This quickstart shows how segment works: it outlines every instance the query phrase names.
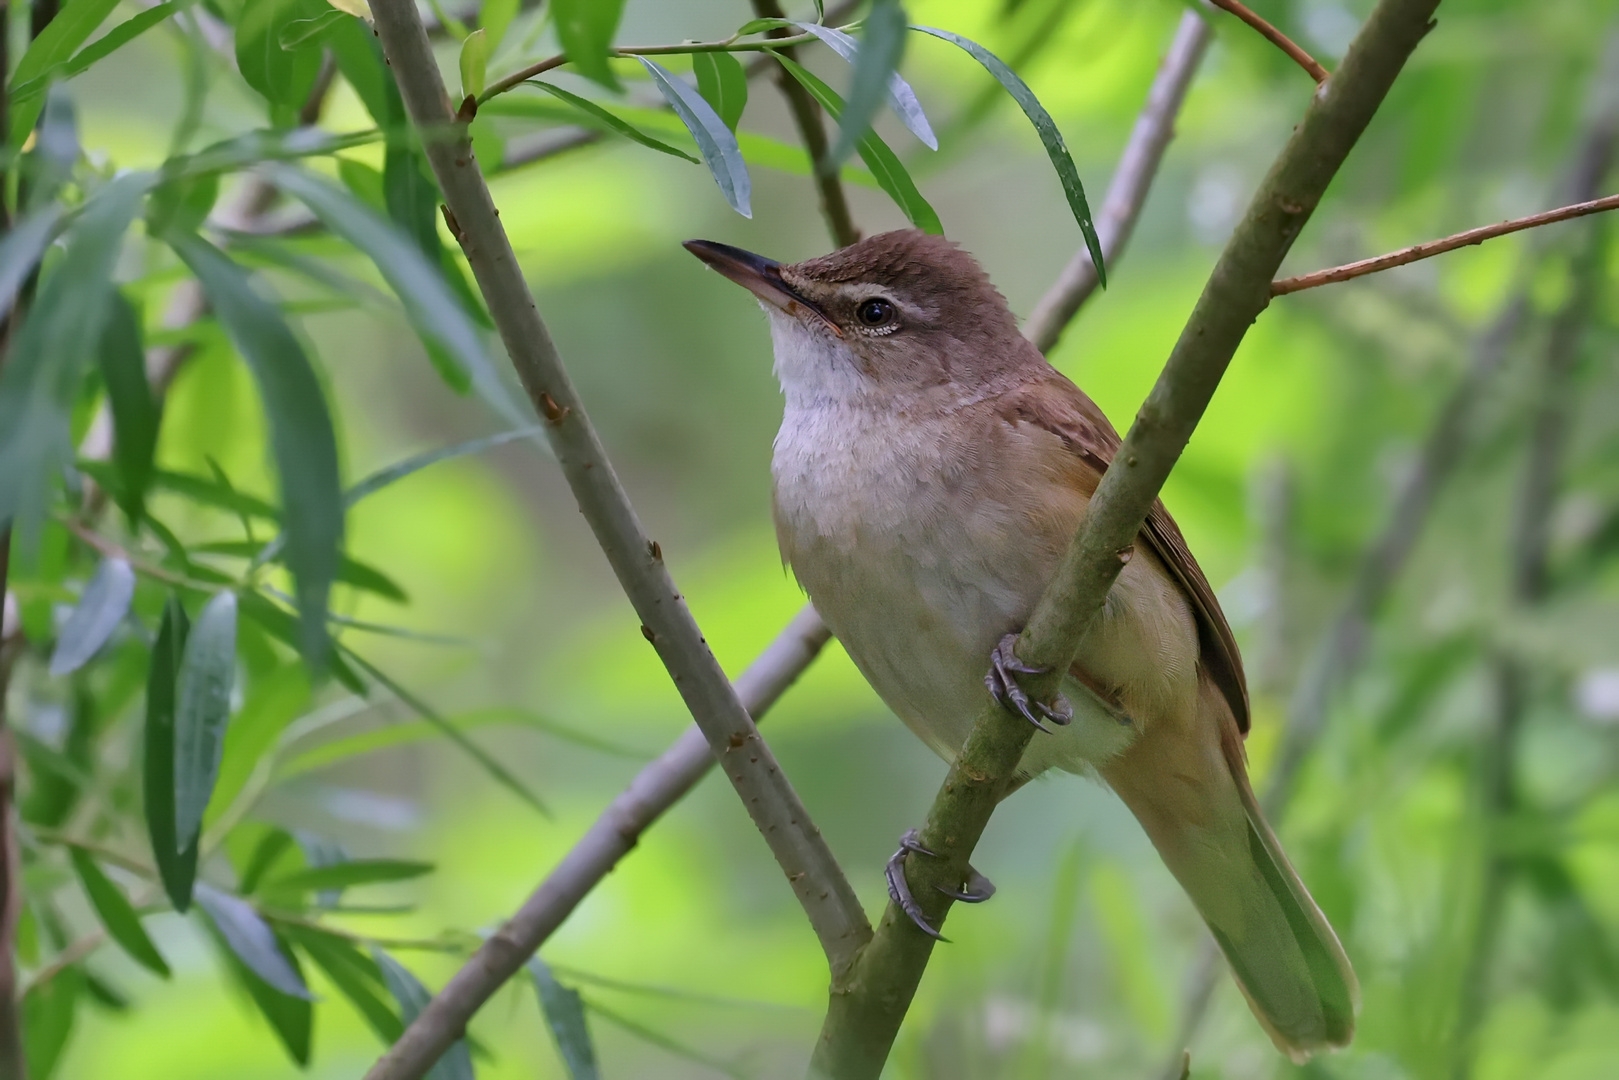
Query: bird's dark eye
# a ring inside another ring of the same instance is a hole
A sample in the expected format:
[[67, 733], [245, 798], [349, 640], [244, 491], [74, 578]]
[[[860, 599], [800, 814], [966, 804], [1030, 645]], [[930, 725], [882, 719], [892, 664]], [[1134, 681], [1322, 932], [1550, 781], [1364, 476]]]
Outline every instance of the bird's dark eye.
[[896, 316], [896, 309], [890, 301], [880, 298], [871, 298], [860, 303], [856, 309], [856, 316], [863, 325], [874, 328], [885, 326], [893, 322]]

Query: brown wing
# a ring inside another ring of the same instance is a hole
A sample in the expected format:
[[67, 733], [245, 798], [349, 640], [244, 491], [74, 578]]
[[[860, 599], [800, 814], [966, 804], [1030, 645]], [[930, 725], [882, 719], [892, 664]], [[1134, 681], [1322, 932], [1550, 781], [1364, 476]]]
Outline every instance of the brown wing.
[[[1141, 533], [1154, 552], [1173, 573], [1192, 602], [1198, 624], [1202, 662], [1228, 702], [1241, 732], [1246, 734], [1251, 723], [1245, 675], [1236, 642], [1214, 592], [1189, 549], [1180, 530], [1160, 499], [1156, 500]], [[1048, 375], [1003, 397], [1006, 417], [1035, 424], [1060, 437], [1066, 446], [1100, 474], [1106, 471], [1122, 440], [1096, 404], [1066, 377], [1051, 367]]]

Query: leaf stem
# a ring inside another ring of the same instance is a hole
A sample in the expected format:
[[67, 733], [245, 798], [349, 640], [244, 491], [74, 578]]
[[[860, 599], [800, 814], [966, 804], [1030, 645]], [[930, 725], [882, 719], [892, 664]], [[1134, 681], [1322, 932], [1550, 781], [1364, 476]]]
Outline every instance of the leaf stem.
[[1238, 0], [1209, 0], [1213, 5], [1236, 16], [1282, 50], [1286, 55], [1297, 63], [1319, 84], [1326, 80], [1330, 73], [1306, 51], [1271, 24]]

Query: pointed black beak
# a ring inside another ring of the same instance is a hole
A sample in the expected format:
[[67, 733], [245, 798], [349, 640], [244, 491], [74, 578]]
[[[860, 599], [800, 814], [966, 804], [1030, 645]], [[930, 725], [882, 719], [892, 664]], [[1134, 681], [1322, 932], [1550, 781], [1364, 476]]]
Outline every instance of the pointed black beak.
[[794, 317], [803, 318], [807, 316], [818, 320], [835, 335], [841, 337], [843, 333], [818, 305], [804, 297], [783, 280], [778, 262], [733, 246], [705, 240], [687, 240], [682, 246], [722, 275], [746, 288], [761, 300]]

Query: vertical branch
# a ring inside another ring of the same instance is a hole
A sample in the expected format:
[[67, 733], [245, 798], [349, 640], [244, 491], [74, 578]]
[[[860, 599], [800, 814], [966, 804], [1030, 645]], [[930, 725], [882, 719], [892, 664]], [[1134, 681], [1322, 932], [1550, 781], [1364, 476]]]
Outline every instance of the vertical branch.
[[11, 531], [9, 525], [0, 529], [0, 1080], [26, 1080], [16, 969], [16, 933], [22, 905], [22, 879], [14, 816], [15, 746], [6, 712], [6, 701], [13, 657], [21, 639], [20, 618], [15, 628], [10, 625], [13, 605], [7, 592]]
[[[803, 86], [780, 65], [775, 64], [776, 82], [786, 100], [810, 159], [821, 210], [835, 245], [841, 248], [858, 242], [860, 234], [853, 221], [838, 171], [819, 168], [829, 147], [820, 107]], [[787, 18], [778, 0], [753, 0], [753, 8], [759, 18]], [[771, 37], [791, 37], [791, 32], [784, 27], [770, 32]], [[796, 48], [789, 46], [780, 51], [791, 58], [796, 56]]]

